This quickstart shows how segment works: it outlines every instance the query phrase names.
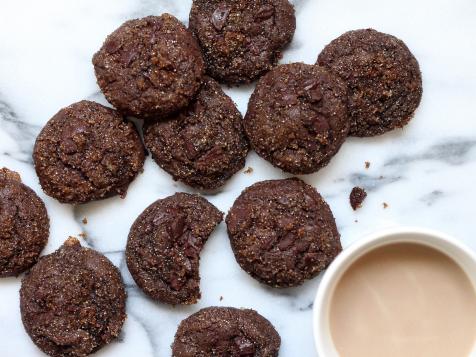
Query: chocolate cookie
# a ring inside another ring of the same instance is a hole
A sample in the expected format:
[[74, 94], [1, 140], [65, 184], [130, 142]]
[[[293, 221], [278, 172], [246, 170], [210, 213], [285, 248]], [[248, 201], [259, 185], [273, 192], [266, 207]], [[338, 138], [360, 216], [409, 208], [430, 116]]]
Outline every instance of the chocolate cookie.
[[348, 103], [351, 126], [350, 135], [363, 137], [379, 135], [396, 128], [402, 127], [409, 122], [420, 102], [422, 95], [422, 78], [418, 62], [405, 44], [394, 36], [378, 32], [372, 29], [348, 31], [326, 46], [319, 56], [317, 63], [328, 68], [346, 81], [349, 89], [349, 98]]
[[190, 28], [197, 38], [203, 51], [208, 73], [213, 77], [221, 82], [232, 84], [247, 83], [252, 81], [275, 66], [280, 56], [280, 50], [291, 41], [295, 31], [296, 23], [293, 6], [286, 0], [194, 0], [190, 15]]
[[91, 249], [81, 247], [77, 239], [69, 238], [59, 250], [40, 259], [23, 280], [20, 292], [20, 307], [24, 327], [34, 343], [44, 352], [54, 357], [87, 356], [109, 343], [119, 335], [126, 316], [125, 307], [126, 294], [119, 271], [105, 256]]
[[152, 16], [128, 21], [108, 36], [102, 47], [93, 57], [93, 61], [98, 84], [109, 102], [125, 114], [143, 118], [168, 115], [187, 106], [199, 89], [205, 68], [204, 62], [198, 45], [191, 34], [176, 18], [169, 14], [164, 14], [158, 17]]
[[308, 174], [316, 171], [326, 165], [339, 149], [347, 136], [349, 128], [346, 104], [347, 97], [346, 86], [340, 79], [323, 68], [316, 66], [299, 63], [278, 66], [261, 78], [248, 104], [248, 110], [244, 120], [244, 128], [254, 150], [262, 157], [283, 170], [295, 174]]
[[156, 201], [151, 205], [137, 218], [132, 227], [129, 235], [126, 250], [126, 259], [128, 268], [137, 285], [148, 295], [154, 299], [169, 304], [195, 304], [200, 297], [199, 255], [209, 236], [222, 219], [222, 213], [205, 199], [195, 194], [177, 193], [172, 196]]
[[133, 124], [128, 122], [116, 111], [94, 102], [86, 101], [81, 101], [63, 109], [50, 119], [37, 138], [33, 155], [36, 171], [42, 187], [46, 194], [64, 203], [82, 203], [102, 199], [119, 194], [124, 197], [130, 183], [142, 169], [144, 161], [144, 149], [137, 131]]
[[176, 333], [174, 342], [172, 346], [172, 357], [197, 357], [216, 356], [239, 357], [277, 357], [281, 342], [280, 336], [270, 322], [255, 311], [250, 309], [240, 309], [229, 307], [208, 307], [200, 310], [182, 321]]
[[274, 180], [259, 182], [245, 189], [234, 203], [226, 219], [231, 245], [237, 260], [241, 267], [254, 278], [265, 284], [275, 287], [287, 287], [299, 285], [307, 279], [311, 279], [328, 266], [341, 250], [340, 237], [330, 208], [317, 191], [297, 178]]
[[223, 91], [216, 81], [210, 78], [206, 78], [197, 98], [187, 109], [165, 121], [157, 121], [146, 125], [144, 137], [146, 146], [151, 152], [155, 161], [176, 179], [197, 188], [213, 189], [223, 185], [230, 177], [244, 166], [248, 148], [248, 144], [243, 132], [241, 115], [230, 98]]
[[40, 254], [47, 242], [49, 234], [49, 220], [45, 206], [43, 202], [32, 189], [21, 183], [20, 175], [3, 167], [0, 171], [0, 277], [15, 276], [26, 270], [36, 263]]

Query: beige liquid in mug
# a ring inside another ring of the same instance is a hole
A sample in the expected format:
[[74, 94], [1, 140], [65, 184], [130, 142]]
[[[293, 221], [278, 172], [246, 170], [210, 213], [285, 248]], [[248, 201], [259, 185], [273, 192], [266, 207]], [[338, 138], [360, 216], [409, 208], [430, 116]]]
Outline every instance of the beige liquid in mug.
[[449, 257], [432, 248], [412, 243], [395, 243], [374, 250], [361, 257], [347, 269], [338, 283], [334, 292], [330, 309], [330, 326], [333, 341], [340, 357], [466, 357], [471, 355], [476, 339], [476, 292], [468, 277], [459, 265]]

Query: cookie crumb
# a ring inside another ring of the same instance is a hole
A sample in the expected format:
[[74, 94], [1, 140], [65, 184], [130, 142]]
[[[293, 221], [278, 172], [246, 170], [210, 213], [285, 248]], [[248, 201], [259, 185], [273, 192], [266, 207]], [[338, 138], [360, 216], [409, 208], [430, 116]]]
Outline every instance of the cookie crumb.
[[248, 167], [244, 172], [246, 174], [251, 174], [253, 172], [253, 168], [252, 167]]
[[388, 208], [389, 205], [385, 202], [383, 202], [383, 207], [384, 209]]
[[88, 221], [86, 217], [85, 216], [82, 220], [82, 222], [85, 226], [88, 222]]
[[358, 187], [354, 187], [351, 192], [349, 198], [350, 204], [352, 208], [354, 211], [361, 207], [362, 203], [365, 199], [367, 195], [367, 194], [363, 188]]
[[78, 236], [85, 240], [87, 238], [87, 234], [83, 232], [81, 233], [79, 233]]
[[365, 161], [365, 168], [368, 169], [369, 169], [370, 165], [370, 162], [369, 161]]

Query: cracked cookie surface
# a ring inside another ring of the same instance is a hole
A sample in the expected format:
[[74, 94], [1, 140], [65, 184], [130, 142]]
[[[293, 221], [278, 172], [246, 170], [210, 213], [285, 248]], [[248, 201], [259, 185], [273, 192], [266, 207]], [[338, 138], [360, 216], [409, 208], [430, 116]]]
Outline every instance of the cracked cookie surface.
[[32, 189], [21, 183], [20, 175], [3, 167], [0, 171], [0, 277], [14, 276], [18, 275], [29, 268], [37, 262], [40, 254], [47, 242], [49, 234], [49, 220], [45, 205]]
[[129, 271], [137, 284], [147, 295], [156, 300], [170, 304], [195, 304], [200, 297], [199, 255], [210, 235], [222, 219], [223, 215], [218, 209], [198, 194], [178, 193], [157, 201], [144, 210], [131, 227], [126, 248], [126, 260]]
[[116, 267], [103, 255], [91, 249], [81, 247], [78, 239], [70, 238], [55, 252], [41, 258], [22, 281], [20, 292], [20, 306], [23, 324], [32, 341], [44, 352], [53, 357], [74, 357], [87, 356], [109, 343], [119, 335], [126, 316], [125, 307], [126, 294], [120, 273]]
[[176, 333], [174, 342], [172, 346], [172, 357], [203, 357], [214, 356], [247, 357], [257, 356], [262, 357], [277, 357], [281, 342], [280, 336], [270, 322], [255, 311], [250, 309], [240, 309], [229, 307], [211, 307], [202, 309], [182, 321]]
[[217, 82], [207, 76], [196, 98], [187, 109], [183, 110], [178, 116], [171, 117], [167, 120], [162, 120], [146, 123], [144, 138], [146, 147], [150, 150], [155, 161], [176, 180], [180, 180], [193, 187], [205, 189], [214, 189], [223, 185], [231, 176], [244, 167], [246, 156], [248, 152], [248, 143], [243, 131], [241, 115], [233, 102], [223, 91]]
[[296, 178], [288, 179], [264, 181], [256, 183], [244, 190], [234, 203], [226, 218], [228, 233], [233, 251], [238, 262], [243, 269], [260, 282], [275, 287], [288, 287], [302, 284], [305, 280], [313, 278], [328, 266], [342, 249], [339, 235], [332, 212], [319, 193], [311, 186]]
[[380, 135], [395, 128], [401, 128], [409, 122], [421, 100], [422, 94], [422, 78], [418, 62], [403, 41], [393, 36], [369, 29], [346, 32], [326, 46], [319, 56], [317, 62], [339, 76], [347, 83], [349, 90], [348, 108], [351, 126], [349, 135], [363, 137]]
[[244, 129], [254, 150], [263, 158], [284, 171], [296, 174], [308, 174], [316, 171], [326, 165], [337, 152], [348, 135], [349, 126], [346, 103], [347, 99], [347, 90], [343, 81], [323, 68], [317, 66], [300, 63], [294, 63], [276, 67], [260, 79], [250, 99], [247, 112], [244, 119]]
[[208, 74], [221, 82], [232, 84], [249, 83], [276, 65], [280, 55], [280, 51], [291, 41], [295, 31], [296, 23], [293, 6], [286, 0], [193, 0], [190, 16], [190, 28], [197, 38], [202, 49], [207, 67]]
[[42, 187], [46, 194], [64, 203], [84, 203], [117, 195], [125, 196], [129, 185], [142, 169], [144, 161], [144, 149], [138, 133], [133, 124], [127, 121], [116, 111], [94, 102], [82, 101], [62, 109], [48, 121], [37, 138], [33, 155], [36, 171]]

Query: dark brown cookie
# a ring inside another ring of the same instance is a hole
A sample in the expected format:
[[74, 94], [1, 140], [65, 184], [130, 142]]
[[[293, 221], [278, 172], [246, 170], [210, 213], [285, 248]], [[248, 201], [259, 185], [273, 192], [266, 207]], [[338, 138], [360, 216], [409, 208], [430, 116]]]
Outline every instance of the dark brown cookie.
[[126, 250], [126, 257], [128, 269], [138, 286], [148, 295], [154, 299], [169, 304], [195, 304], [200, 297], [199, 255], [209, 236], [222, 219], [223, 214], [205, 199], [195, 194], [177, 193], [172, 196], [156, 201], [151, 205], [137, 218], [132, 227], [129, 235]]
[[346, 86], [340, 79], [323, 68], [317, 66], [300, 63], [280, 65], [261, 78], [248, 104], [248, 110], [244, 120], [244, 128], [254, 150], [262, 157], [283, 170], [295, 174], [308, 174], [316, 171], [326, 165], [339, 149], [348, 135], [349, 126], [346, 103], [347, 97]]
[[144, 136], [146, 147], [150, 150], [155, 161], [165, 170], [173, 176], [175, 180], [180, 180], [193, 187], [208, 189], [213, 189], [223, 185], [233, 174], [244, 167], [246, 156], [248, 152], [248, 144], [242, 128], [242, 117], [233, 102], [213, 79], [207, 77], [195, 101], [185, 110], [165, 121], [158, 121], [147, 123]]
[[93, 62], [99, 86], [110, 103], [125, 114], [143, 118], [168, 115], [187, 106], [199, 89], [205, 68], [204, 62], [198, 45], [189, 31], [176, 18], [169, 14], [164, 14], [158, 17], [152, 16], [128, 21], [108, 36], [102, 47], [93, 57]]
[[248, 83], [256, 79], [275, 65], [280, 57], [280, 52], [292, 39], [296, 25], [293, 6], [286, 0], [194, 0], [190, 15], [190, 28], [197, 38], [203, 51], [208, 73], [213, 77], [221, 82], [232, 84]]
[[296, 286], [315, 276], [329, 265], [341, 250], [340, 237], [330, 208], [317, 191], [297, 178], [258, 182], [244, 190], [233, 205], [226, 219], [231, 245], [237, 260], [241, 267], [254, 278], [265, 284], [275, 287], [285, 287]]
[[109, 343], [119, 335], [126, 316], [125, 307], [126, 294], [119, 271], [105, 256], [91, 249], [81, 247], [77, 239], [69, 238], [59, 250], [40, 259], [23, 280], [20, 292], [20, 305], [23, 324], [32, 341], [44, 352], [55, 357], [87, 356]]
[[255, 311], [250, 309], [240, 309], [229, 307], [208, 307], [200, 310], [182, 321], [176, 333], [174, 342], [172, 346], [172, 357], [203, 357], [216, 356], [239, 357], [277, 357], [281, 342], [280, 336], [270, 322]]
[[49, 234], [49, 220], [45, 206], [43, 202], [32, 189], [21, 183], [20, 175], [5, 168], [0, 169], [0, 277], [15, 276], [26, 270], [36, 263], [40, 254], [47, 242]]
[[420, 102], [422, 95], [422, 79], [420, 69], [417, 61], [406, 45], [400, 40], [393, 36], [370, 29], [346, 32], [326, 46], [319, 56], [317, 63], [328, 68], [346, 81], [349, 89], [349, 115], [351, 124], [350, 135], [363, 137], [379, 135], [396, 128], [401, 128], [409, 122]]
[[116, 111], [94, 102], [82, 101], [62, 109], [50, 119], [37, 138], [33, 155], [36, 171], [43, 189], [48, 195], [64, 203], [82, 203], [102, 199], [119, 194], [124, 197], [130, 183], [142, 169], [144, 161], [144, 149], [137, 131], [133, 124], [128, 122]]

